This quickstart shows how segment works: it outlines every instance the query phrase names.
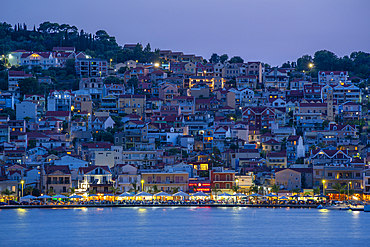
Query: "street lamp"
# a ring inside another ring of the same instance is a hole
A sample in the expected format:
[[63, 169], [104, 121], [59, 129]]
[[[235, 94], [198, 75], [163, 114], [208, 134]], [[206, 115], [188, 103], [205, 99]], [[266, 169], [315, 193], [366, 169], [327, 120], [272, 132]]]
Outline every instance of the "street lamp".
[[322, 179], [323, 187], [323, 194], [325, 197], [325, 182], [327, 181], [323, 180]]
[[349, 187], [352, 183], [351, 180], [348, 184], [347, 189], [347, 191], [348, 195], [347, 193], [348, 199], [349, 202]]
[[314, 64], [312, 63], [309, 64], [310, 72], [310, 78], [312, 82], [312, 69], [314, 66]]
[[143, 191], [144, 181], [145, 180], [141, 180], [141, 191]]
[[23, 197], [23, 192], [24, 184], [24, 180], [21, 180], [22, 190], [22, 195], [21, 193], [22, 196], [20, 197]]

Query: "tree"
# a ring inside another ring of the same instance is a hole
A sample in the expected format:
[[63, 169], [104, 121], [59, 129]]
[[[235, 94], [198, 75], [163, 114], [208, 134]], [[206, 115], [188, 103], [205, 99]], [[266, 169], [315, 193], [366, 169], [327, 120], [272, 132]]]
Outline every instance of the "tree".
[[153, 187], [152, 188], [154, 193], [156, 193], [160, 192], [160, 189], [159, 191], [157, 185], [153, 185]]
[[0, 193], [2, 194], [2, 195], [6, 197], [6, 199], [8, 202], [9, 205], [9, 198], [14, 194], [16, 193], [13, 191], [8, 190], [10, 189], [6, 189]]
[[260, 134], [264, 134], [268, 132], [271, 133], [271, 132], [272, 131], [267, 128], [263, 128], [262, 130], [261, 128]]
[[228, 61], [231, 63], [244, 63], [244, 60], [239, 56], [235, 56], [233, 57]]
[[233, 185], [232, 188], [233, 191], [237, 193], [239, 191], [240, 187], [237, 185]]
[[289, 61], [288, 61], [284, 63], [283, 64], [281, 67], [282, 68], [291, 68], [291, 65]]
[[131, 184], [132, 187], [134, 187], [129, 190], [133, 190], [135, 194], [137, 194], [138, 188], [137, 181], [133, 181]]
[[5, 116], [9, 116], [10, 120], [15, 120], [16, 118], [16, 111], [11, 108], [8, 107], [2, 110], [0, 115]]
[[34, 189], [34, 187], [30, 186], [26, 186], [25, 190], [24, 188], [25, 194], [26, 195], [31, 195], [34, 193], [32, 193]]
[[126, 67], [120, 67], [118, 71], [118, 74], [124, 74], [128, 68], [129, 67], [124, 66]]
[[114, 76], [109, 76], [104, 80], [104, 84], [121, 84], [122, 82], [123, 81], [118, 78]]
[[276, 194], [278, 198], [278, 194], [280, 190], [280, 187], [278, 185], [274, 184], [271, 189], [272, 191], [272, 192], [276, 193]]
[[220, 60], [220, 56], [215, 53], [214, 52], [209, 60], [210, 63], [218, 63]]
[[337, 61], [338, 58], [337, 57], [333, 52], [325, 50], [323, 50], [315, 52], [313, 61], [317, 70], [330, 71], [335, 69], [335, 65]]
[[222, 166], [223, 162], [222, 158], [221, 157], [221, 153], [219, 149], [217, 147], [213, 147], [213, 153], [211, 153], [210, 158], [210, 162], [212, 165], [212, 167], [215, 167]]
[[215, 186], [211, 188], [211, 193], [212, 197], [214, 195], [218, 196], [217, 195], [218, 192], [223, 192]]
[[258, 193], [258, 189], [259, 191], [258, 186], [254, 185], [253, 185], [251, 186], [250, 186], [249, 190], [249, 194], [254, 193]]
[[29, 77], [21, 80], [19, 80], [19, 89], [22, 96], [26, 94], [38, 94], [43, 93], [39, 91], [40, 87], [38, 81], [33, 77]]
[[109, 142], [114, 143], [114, 138], [112, 134], [112, 133], [104, 131], [99, 131], [101, 132], [95, 133], [94, 132], [93, 136], [96, 140], [97, 141], [105, 141]]
[[224, 54], [220, 56], [220, 62], [223, 63], [228, 60], [228, 55], [226, 54]]
[[94, 195], [96, 194], [96, 190], [92, 190], [88, 192], [88, 194], [89, 196]]
[[313, 189], [313, 193], [316, 195], [320, 194], [320, 188], [318, 187]]
[[346, 185], [342, 185], [339, 183], [334, 183], [336, 184], [332, 185], [332, 189], [333, 189], [338, 192], [339, 196], [339, 200], [341, 200], [341, 194], [345, 191]]
[[47, 192], [47, 194], [51, 196], [55, 194], [53, 189], [51, 188], [49, 188]]
[[309, 70], [310, 68], [309, 64], [313, 63], [313, 60], [311, 56], [309, 55], [306, 55], [302, 56], [303, 57], [297, 59], [297, 69], [298, 71]]
[[72, 187], [67, 190], [69, 191], [68, 194], [70, 195], [74, 195], [75, 193], [75, 189], [76, 188]]
[[116, 196], [114, 195], [118, 194], [119, 191], [120, 193], [120, 187], [116, 188], [113, 186], [109, 188], [111, 189], [109, 190], [111, 190], [113, 195]]
[[179, 192], [180, 187], [173, 187], [172, 190], [173, 193], [175, 193]]
[[292, 194], [296, 193], [296, 194], [300, 193], [300, 189], [298, 188], [294, 189], [291, 190]]

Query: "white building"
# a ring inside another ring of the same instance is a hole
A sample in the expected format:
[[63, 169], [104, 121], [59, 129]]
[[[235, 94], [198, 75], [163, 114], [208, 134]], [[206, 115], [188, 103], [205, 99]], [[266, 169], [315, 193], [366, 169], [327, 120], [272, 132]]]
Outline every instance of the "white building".
[[72, 100], [71, 93], [69, 90], [52, 90], [49, 95], [47, 100], [48, 102], [48, 107], [47, 111], [71, 111], [71, 104]]
[[19, 83], [20, 80], [28, 78], [33, 77], [32, 74], [27, 74], [23, 71], [8, 71], [8, 89], [11, 94], [16, 98], [20, 98]]
[[54, 57], [52, 52], [26, 52], [21, 55], [21, 64], [19, 65], [26, 66], [30, 69], [36, 66], [40, 66], [42, 69], [46, 70], [50, 68], [51, 67], [59, 67], [58, 59]]
[[56, 165], [68, 165], [72, 171], [73, 168], [74, 169], [78, 169], [81, 167], [87, 167], [89, 164], [89, 162], [83, 160], [67, 155], [60, 157], [60, 160], [55, 160], [54, 163]]
[[37, 104], [34, 103], [29, 101], [23, 101], [20, 103], [16, 104], [16, 120], [23, 120], [27, 117], [31, 118], [30, 119], [29, 122], [37, 122]]

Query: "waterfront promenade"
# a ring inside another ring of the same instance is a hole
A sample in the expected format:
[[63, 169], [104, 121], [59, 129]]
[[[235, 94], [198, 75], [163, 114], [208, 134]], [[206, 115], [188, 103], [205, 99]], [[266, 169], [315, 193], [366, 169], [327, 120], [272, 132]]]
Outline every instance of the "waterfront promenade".
[[59, 208], [82, 208], [111, 207], [216, 207], [214, 208], [221, 207], [242, 207], [265, 208], [317, 208], [318, 205], [306, 205], [284, 204], [279, 205], [269, 204], [67, 204], [63, 205], [9, 205], [1, 206], [0, 209], [15, 209], [22, 208], [26, 209], [35, 208], [54, 208], [52, 209]]

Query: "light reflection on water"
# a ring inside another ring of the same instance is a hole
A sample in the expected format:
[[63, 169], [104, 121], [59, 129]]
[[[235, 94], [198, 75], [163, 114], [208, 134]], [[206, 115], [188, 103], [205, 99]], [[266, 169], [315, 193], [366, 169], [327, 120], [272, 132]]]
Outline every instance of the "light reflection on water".
[[227, 244], [235, 246], [257, 245], [262, 246], [278, 245], [283, 246], [296, 246], [303, 245], [316, 246], [325, 245], [338, 246], [367, 245], [370, 239], [367, 232], [370, 213], [345, 211], [285, 208], [246, 208], [242, 207], [228, 208], [190, 207], [186, 208], [180, 207], [159, 208], [134, 207], [136, 208], [87, 208], [50, 210], [52, 209], [32, 209], [0, 210], [1, 231], [0, 232], [1, 246], [16, 246], [20, 245], [37, 246], [99, 246], [123, 246], [151, 246], [182, 246], [197, 245], [218, 246]]

